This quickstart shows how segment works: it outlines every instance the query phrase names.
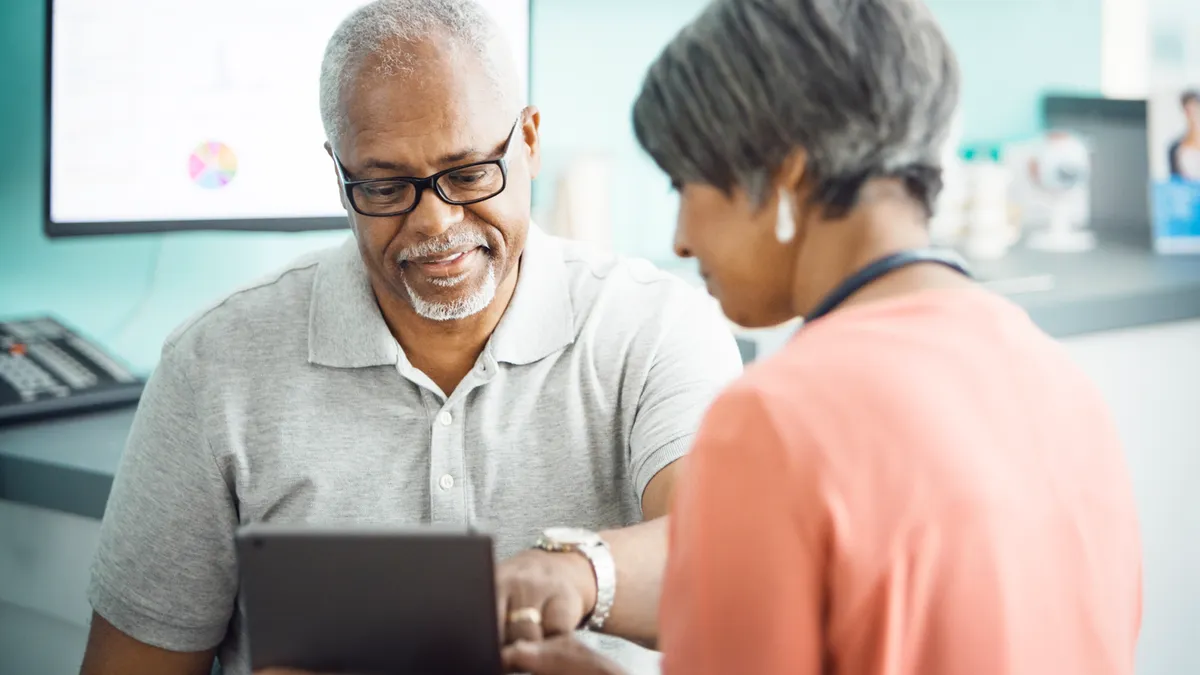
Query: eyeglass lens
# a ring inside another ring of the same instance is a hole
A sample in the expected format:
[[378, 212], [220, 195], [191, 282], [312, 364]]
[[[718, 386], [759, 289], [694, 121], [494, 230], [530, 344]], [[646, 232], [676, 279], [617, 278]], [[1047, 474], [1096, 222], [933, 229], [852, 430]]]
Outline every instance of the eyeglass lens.
[[[489, 198], [499, 193], [504, 188], [504, 177], [500, 166], [494, 162], [463, 167], [439, 176], [435, 184], [441, 196], [449, 203], [469, 203]], [[412, 207], [417, 197], [417, 188], [412, 182], [401, 180], [381, 180], [352, 186], [355, 203], [363, 212], [384, 214], [407, 210]]]

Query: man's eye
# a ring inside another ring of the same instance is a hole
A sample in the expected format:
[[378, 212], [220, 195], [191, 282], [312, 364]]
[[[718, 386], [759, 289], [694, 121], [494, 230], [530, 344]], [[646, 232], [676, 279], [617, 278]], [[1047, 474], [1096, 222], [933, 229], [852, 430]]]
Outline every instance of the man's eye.
[[457, 184], [467, 186], [476, 184], [484, 180], [489, 172], [482, 170], [470, 170], [472, 171], [457, 172], [451, 175], [451, 179]]
[[365, 195], [374, 198], [386, 198], [396, 196], [400, 191], [400, 187], [394, 184], [368, 184], [361, 187]]

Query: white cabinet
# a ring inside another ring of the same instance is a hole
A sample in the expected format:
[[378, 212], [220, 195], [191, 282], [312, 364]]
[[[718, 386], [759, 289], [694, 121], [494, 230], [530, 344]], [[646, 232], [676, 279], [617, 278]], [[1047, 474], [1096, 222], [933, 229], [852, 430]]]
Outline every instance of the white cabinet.
[[78, 673], [85, 645], [90, 610], [86, 596], [88, 569], [99, 537], [99, 522], [81, 517], [0, 500], [0, 673], [36, 673], [40, 675], [73, 675]]
[[1184, 673], [1200, 673], [1200, 320], [1103, 333], [1064, 340], [1071, 355], [1097, 382], [1113, 410], [1124, 443], [1138, 504], [1144, 551], [1144, 610], [1137, 675], [1178, 675]]

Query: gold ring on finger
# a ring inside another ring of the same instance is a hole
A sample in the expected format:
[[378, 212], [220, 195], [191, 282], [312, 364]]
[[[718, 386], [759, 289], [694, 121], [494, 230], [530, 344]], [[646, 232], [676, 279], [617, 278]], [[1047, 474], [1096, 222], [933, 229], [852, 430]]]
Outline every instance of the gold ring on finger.
[[538, 608], [532, 607], [527, 607], [510, 611], [507, 617], [509, 623], [518, 623], [527, 622], [540, 626], [542, 623], [542, 613]]

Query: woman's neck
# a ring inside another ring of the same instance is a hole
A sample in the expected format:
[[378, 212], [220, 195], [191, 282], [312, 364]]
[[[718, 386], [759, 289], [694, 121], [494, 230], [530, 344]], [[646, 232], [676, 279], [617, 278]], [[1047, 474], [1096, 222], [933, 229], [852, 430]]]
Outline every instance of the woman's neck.
[[[835, 221], [825, 220], [811, 223], [802, 230], [806, 235], [800, 247], [793, 290], [793, 308], [798, 317], [806, 315], [848, 278], [876, 260], [901, 251], [929, 247], [928, 224], [919, 208], [905, 200], [886, 199], [873, 202], [866, 200], [846, 217]], [[869, 283], [851, 295], [838, 309], [930, 289], [971, 287], [972, 282], [958, 272], [939, 264], [915, 264], [898, 269]]]

